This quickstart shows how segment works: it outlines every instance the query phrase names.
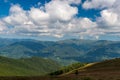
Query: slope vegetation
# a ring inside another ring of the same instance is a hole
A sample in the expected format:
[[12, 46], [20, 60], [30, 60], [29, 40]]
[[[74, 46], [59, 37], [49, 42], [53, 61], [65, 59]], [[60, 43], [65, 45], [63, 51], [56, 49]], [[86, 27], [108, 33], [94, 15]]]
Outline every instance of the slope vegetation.
[[[102, 62], [92, 63], [88, 64], [83, 67], [81, 67], [65, 74], [62, 74], [62, 77], [70, 77], [75, 78], [76, 76], [81, 79], [82, 78], [90, 78], [88, 79], [87, 80], [91, 79], [89, 80], [119, 80], [120, 78], [120, 60], [118, 57], [117, 59], [107, 60], [106, 60]], [[77, 70], [77, 74], [76, 72]]]
[[0, 76], [37, 76], [44, 75], [51, 72], [55, 71], [59, 68], [59, 64], [58, 64], [55, 62], [51, 60], [39, 58], [35, 57], [23, 59], [14, 59], [2, 57], [0, 57]]

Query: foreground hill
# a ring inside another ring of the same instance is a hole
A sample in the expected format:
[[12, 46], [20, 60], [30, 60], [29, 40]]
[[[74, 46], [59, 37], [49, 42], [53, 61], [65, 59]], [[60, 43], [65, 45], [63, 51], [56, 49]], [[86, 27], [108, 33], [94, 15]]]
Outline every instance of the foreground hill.
[[[76, 62], [98, 62], [103, 60], [115, 58], [120, 57], [120, 41], [114, 41], [96, 40], [83, 40], [71, 39], [69, 40], [65, 40], [59, 41], [53, 42], [55, 41], [45, 41], [27, 40], [14, 40], [15, 42], [10, 43], [1, 47], [0, 48], [0, 55], [12, 58], [24, 58], [28, 57], [37, 56], [46, 58], [50, 58], [59, 62], [65, 65], [68, 64]], [[8, 41], [7, 39], [8, 43], [10, 40]], [[0, 44], [4, 45], [1, 43], [0, 43]]]
[[69, 72], [61, 75], [63, 77], [68, 77], [75, 78], [76, 76], [81, 79], [82, 78], [90, 78], [88, 79], [84, 79], [87, 80], [119, 80], [120, 78], [120, 59], [113, 59], [111, 60], [107, 60], [102, 62], [92, 63], [88, 64], [83, 67], [81, 67], [72, 71]]
[[[65, 68], [69, 68], [73, 67], [72, 69], [70, 72], [64, 73], [62, 75], [46, 76], [29, 76], [25, 77], [27, 76], [21, 77], [14, 77], [16, 76], [10, 77], [0, 77], [0, 79], [5, 80], [120, 80], [120, 59], [111, 59], [113, 60], [108, 60], [101, 62], [86, 64], [88, 65], [82, 66], [79, 65], [77, 64], [70, 66], [69, 66]], [[75, 66], [79, 66], [81, 67], [77, 68], [79, 67], [74, 67]], [[73, 69], [74, 68], [76, 69], [73, 70]]]
[[58, 68], [59, 70], [59, 65], [55, 62], [51, 60], [40, 58], [35, 57], [23, 59], [14, 59], [2, 57], [0, 57], [0, 76], [37, 76], [44, 75], [51, 72], [56, 71]]

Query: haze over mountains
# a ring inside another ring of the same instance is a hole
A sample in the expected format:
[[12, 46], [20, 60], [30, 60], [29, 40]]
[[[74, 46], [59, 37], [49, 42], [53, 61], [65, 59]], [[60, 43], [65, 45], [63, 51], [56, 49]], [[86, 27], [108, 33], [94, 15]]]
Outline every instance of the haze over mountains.
[[36, 56], [45, 58], [49, 58], [57, 61], [63, 64], [69, 64], [73, 62], [92, 62], [101, 61], [107, 59], [115, 58], [120, 57], [120, 41], [114, 41], [98, 40], [82, 40], [72, 39], [68, 40], [54, 41], [41, 41], [25, 39], [5, 39], [1, 38], [0, 41], [1, 41], [0, 46], [0, 55], [3, 56], [13, 58], [23, 58]]

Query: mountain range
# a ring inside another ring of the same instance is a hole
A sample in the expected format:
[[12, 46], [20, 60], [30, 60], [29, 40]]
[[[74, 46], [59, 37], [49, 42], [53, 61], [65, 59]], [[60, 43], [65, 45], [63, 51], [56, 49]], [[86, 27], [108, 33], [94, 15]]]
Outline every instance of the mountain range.
[[3, 56], [13, 58], [26, 58], [35, 56], [39, 57], [48, 58], [55, 60], [65, 65], [68, 64], [75, 62], [87, 62], [85, 63], [92, 62], [96, 62], [108, 59], [116, 58], [120, 57], [120, 41], [116, 41], [98, 40], [86, 40], [72, 39], [57, 41], [40, 41], [36, 40], [22, 39], [5, 39], [1, 38], [0, 41], [1, 41], [0, 46], [0, 56]]

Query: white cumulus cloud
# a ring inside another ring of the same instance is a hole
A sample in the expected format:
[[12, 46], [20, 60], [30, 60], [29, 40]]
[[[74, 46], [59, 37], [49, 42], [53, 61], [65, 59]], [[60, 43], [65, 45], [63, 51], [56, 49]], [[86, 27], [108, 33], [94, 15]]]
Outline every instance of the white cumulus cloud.
[[73, 17], [78, 13], [78, 11], [77, 7], [73, 7], [68, 3], [64, 2], [66, 1], [56, 0], [54, 0], [45, 5], [46, 12], [50, 15], [51, 19], [56, 20], [67, 21], [71, 19]]
[[107, 34], [116, 35], [120, 35], [120, 22], [119, 24], [120, 20], [120, 13], [119, 15], [120, 11], [120, 4], [119, 6], [120, 1], [118, 0], [116, 0], [116, 1], [113, 6], [106, 9], [102, 10], [100, 14], [101, 14], [101, 17], [97, 18], [97, 23], [98, 23], [100, 27], [99, 28], [103, 29], [103, 32]]
[[96, 23], [91, 21], [90, 19], [86, 18], [76, 18], [76, 16], [78, 13], [78, 8], [75, 6], [70, 5], [73, 4], [77, 5], [81, 3], [81, 0], [53, 0], [48, 3], [47, 3], [43, 6], [38, 7], [40, 8], [31, 7], [31, 9], [29, 10], [24, 10], [21, 6], [17, 5], [12, 5], [9, 12], [9, 15], [0, 19], [0, 32], [6, 31], [6, 33], [11, 34], [31, 36], [51, 36], [55, 37], [60, 38], [66, 35], [73, 36], [75, 35], [80, 36], [82, 32], [83, 33], [84, 33], [88, 30], [86, 29], [90, 29], [92, 30], [97, 25]]
[[83, 8], [87, 9], [91, 9], [94, 8], [98, 9], [101, 8], [99, 9], [106, 8], [113, 6], [116, 0], [86, 0], [83, 4]]

